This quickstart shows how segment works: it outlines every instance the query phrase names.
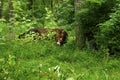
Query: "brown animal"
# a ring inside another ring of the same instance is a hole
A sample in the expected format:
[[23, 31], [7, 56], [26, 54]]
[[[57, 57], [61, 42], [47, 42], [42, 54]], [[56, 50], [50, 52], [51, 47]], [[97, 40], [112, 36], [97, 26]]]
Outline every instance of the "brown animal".
[[67, 41], [68, 34], [67, 33], [64, 29], [56, 28], [52, 29], [46, 28], [34, 28], [32, 29], [31, 29], [28, 31], [20, 35], [19, 34], [19, 38], [25, 38], [26, 34], [29, 34], [31, 32], [35, 32], [33, 33], [40, 35], [38, 36], [43, 36], [43, 35], [47, 37], [50, 37], [48, 35], [50, 31], [51, 33], [54, 32], [55, 34], [53, 36], [56, 42], [56, 44], [60, 46], [61, 45], [65, 44]]

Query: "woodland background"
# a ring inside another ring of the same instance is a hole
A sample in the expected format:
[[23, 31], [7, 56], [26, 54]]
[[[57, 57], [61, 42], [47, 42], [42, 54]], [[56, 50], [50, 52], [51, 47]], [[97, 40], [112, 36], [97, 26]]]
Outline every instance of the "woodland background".
[[[120, 0], [0, 0], [0, 66], [0, 80], [119, 80], [120, 78], [120, 40]], [[18, 35], [34, 27], [53, 28], [61, 28], [65, 29], [68, 33], [68, 39], [66, 44], [60, 47], [55, 45], [54, 41], [50, 40], [40, 40], [32, 41], [31, 37], [22, 40], [18, 39]]]

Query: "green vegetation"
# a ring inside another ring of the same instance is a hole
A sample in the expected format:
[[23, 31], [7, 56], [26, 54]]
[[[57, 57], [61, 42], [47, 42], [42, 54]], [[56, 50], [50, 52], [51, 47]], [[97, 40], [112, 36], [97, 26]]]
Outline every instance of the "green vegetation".
[[0, 79], [3, 80], [3, 79], [8, 80], [35, 80], [80, 80], [118, 80], [120, 77], [120, 66], [119, 59], [114, 58], [107, 55], [100, 55], [100, 52], [90, 51], [84, 51], [86, 50], [78, 51], [80, 50], [73, 48], [76, 47], [72, 44], [68, 43], [65, 45], [61, 47], [57, 46], [53, 43], [52, 44], [48, 41], [36, 42], [37, 41], [26, 42], [20, 41], [8, 42], [8, 41], [0, 44]]
[[[0, 0], [0, 80], [119, 80], [120, 78], [120, 21], [120, 0]], [[32, 36], [36, 35], [27, 34], [28, 37], [24, 39], [18, 39], [18, 36], [31, 28], [37, 28], [35, 27], [50, 28], [63, 28], [68, 34], [68, 38], [67, 43], [62, 46], [58, 46], [55, 41], [51, 38], [53, 34], [49, 33], [48, 36], [52, 40], [46, 40], [42, 37], [44, 39], [38, 40], [33, 40]]]

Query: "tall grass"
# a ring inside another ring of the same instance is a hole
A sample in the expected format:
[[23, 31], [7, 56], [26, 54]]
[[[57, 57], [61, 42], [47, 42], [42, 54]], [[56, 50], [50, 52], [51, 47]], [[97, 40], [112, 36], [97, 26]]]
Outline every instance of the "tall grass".
[[90, 51], [83, 50], [83, 51], [78, 50], [74, 45], [68, 42], [68, 43], [62, 46], [57, 46], [54, 42], [48, 41], [35, 41], [25, 42], [20, 40], [16, 40], [11, 42], [9, 41], [4, 42], [4, 44], [0, 44], [0, 80], [5, 80], [3, 79], [10, 80], [119, 80], [120, 78], [120, 69], [119, 64], [120, 66], [119, 59], [114, 58], [110, 57], [100, 56], [99, 55], [100, 52]]

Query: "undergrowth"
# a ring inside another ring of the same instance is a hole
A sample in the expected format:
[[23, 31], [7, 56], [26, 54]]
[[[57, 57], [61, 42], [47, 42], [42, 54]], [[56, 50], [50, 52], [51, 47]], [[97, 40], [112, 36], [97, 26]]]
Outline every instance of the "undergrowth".
[[95, 51], [81, 50], [75, 48], [75, 45], [69, 42], [66, 44], [62, 46], [57, 46], [54, 42], [48, 41], [31, 41], [27, 42], [20, 40], [17, 40], [13, 41], [1, 41], [0, 48], [0, 80], [119, 80], [120, 76], [120, 69], [119, 64], [120, 66], [119, 59], [114, 58], [106, 55], [100, 56], [100, 52]]

